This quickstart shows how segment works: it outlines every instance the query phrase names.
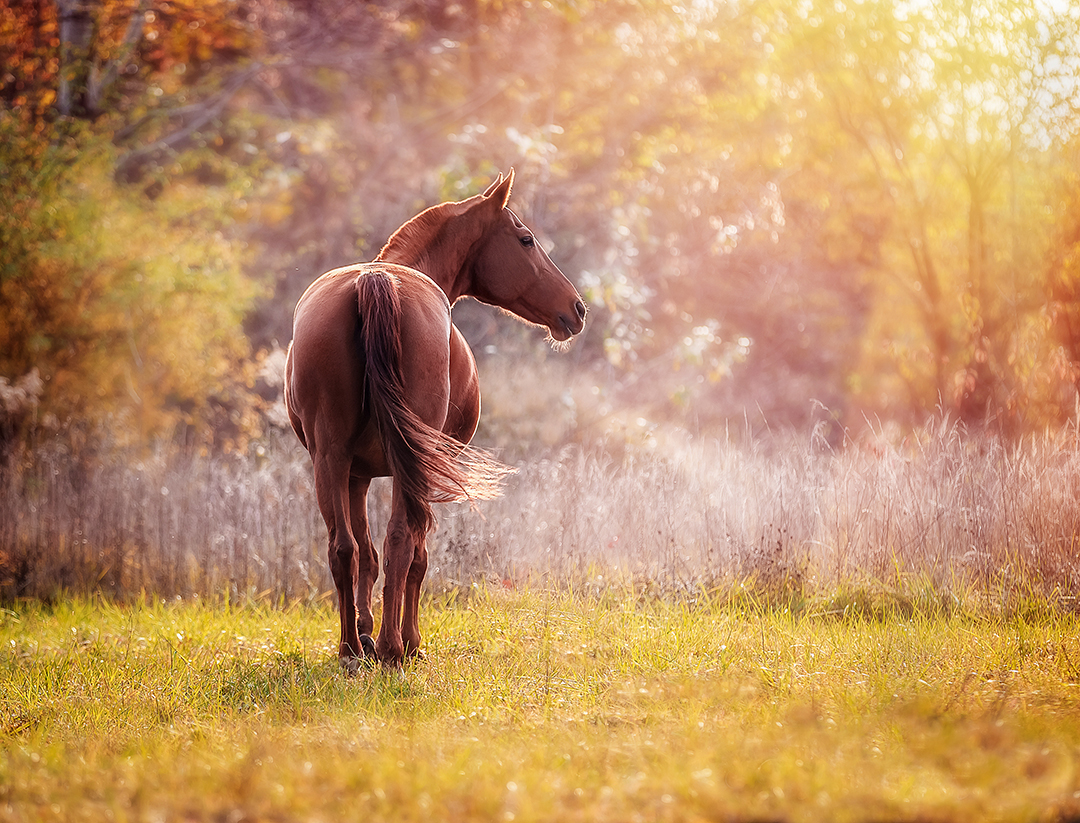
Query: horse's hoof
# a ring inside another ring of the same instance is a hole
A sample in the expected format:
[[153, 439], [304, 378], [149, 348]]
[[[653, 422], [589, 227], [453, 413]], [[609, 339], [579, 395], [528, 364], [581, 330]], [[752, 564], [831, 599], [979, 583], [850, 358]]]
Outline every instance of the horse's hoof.
[[361, 634], [359, 637], [361, 648], [364, 658], [371, 660], [377, 660], [377, 656], [375, 647], [375, 643], [372, 637], [367, 634]]
[[361, 658], [351, 657], [343, 657], [339, 658], [339, 664], [346, 676], [351, 677], [358, 675], [361, 663]]

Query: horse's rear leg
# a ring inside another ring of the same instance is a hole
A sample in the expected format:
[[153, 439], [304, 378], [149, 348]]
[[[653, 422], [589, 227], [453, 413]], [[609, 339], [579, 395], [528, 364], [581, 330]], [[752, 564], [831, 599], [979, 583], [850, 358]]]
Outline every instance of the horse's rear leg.
[[402, 636], [405, 656], [421, 656], [420, 648], [421, 638], [419, 628], [419, 601], [422, 583], [428, 567], [428, 556], [426, 546], [426, 536], [421, 535], [416, 543], [412, 562], [406, 578], [402, 627]]
[[340, 624], [339, 660], [349, 669], [362, 654], [357, 625], [356, 588], [359, 571], [359, 555], [357, 543], [352, 534], [350, 519], [349, 466], [341, 461], [321, 455], [313, 455], [316, 494], [318, 503], [328, 531], [328, 558], [338, 597]]
[[358, 557], [356, 587], [356, 627], [365, 656], [374, 656], [374, 644], [370, 637], [374, 631], [374, 624], [372, 611], [372, 590], [378, 574], [378, 555], [371, 539], [367, 511], [367, 495], [370, 484], [370, 478], [351, 477], [350, 482], [350, 500], [352, 533], [358, 544]]
[[[418, 545], [421, 541], [408, 523], [402, 498], [396, 481], [394, 485], [391, 517], [388, 524], [383, 557], [384, 584], [383, 595], [383, 615], [375, 650], [380, 661], [389, 665], [399, 665], [405, 655], [406, 650], [402, 629], [402, 622], [407, 580], [413, 567]], [[411, 639], [418, 643], [419, 638], [417, 633]]]

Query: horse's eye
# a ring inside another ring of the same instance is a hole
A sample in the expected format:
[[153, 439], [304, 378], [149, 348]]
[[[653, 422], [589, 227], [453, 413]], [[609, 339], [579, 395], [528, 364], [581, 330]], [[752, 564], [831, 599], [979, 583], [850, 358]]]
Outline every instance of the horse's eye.
[[521, 243], [525, 248], [530, 248], [534, 247], [535, 243], [534, 239], [530, 234], [519, 239]]

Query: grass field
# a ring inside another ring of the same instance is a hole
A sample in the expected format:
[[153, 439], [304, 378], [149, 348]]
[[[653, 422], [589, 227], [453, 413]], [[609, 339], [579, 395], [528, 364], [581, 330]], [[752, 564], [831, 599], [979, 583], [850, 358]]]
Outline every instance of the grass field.
[[98, 599], [18, 604], [0, 617], [0, 820], [424, 821], [515, 820], [693, 821], [1067, 820], [1080, 817], [1080, 618], [1039, 598], [1004, 606], [888, 594], [823, 596], [793, 610], [736, 593], [676, 599], [645, 597], [627, 585], [589, 592], [474, 587], [428, 598], [422, 613], [427, 658], [398, 671], [374, 669], [346, 678], [334, 661], [336, 619], [330, 604], [277, 607], [172, 600], [120, 605]]

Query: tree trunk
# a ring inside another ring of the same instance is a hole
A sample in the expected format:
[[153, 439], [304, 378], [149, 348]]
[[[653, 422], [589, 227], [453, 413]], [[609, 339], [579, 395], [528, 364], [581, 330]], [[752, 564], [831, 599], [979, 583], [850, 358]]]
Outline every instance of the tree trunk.
[[57, 106], [60, 115], [66, 117], [85, 117], [89, 113], [87, 107], [87, 91], [90, 72], [90, 55], [94, 32], [95, 12], [99, 0], [57, 0], [60, 44], [60, 64]]

